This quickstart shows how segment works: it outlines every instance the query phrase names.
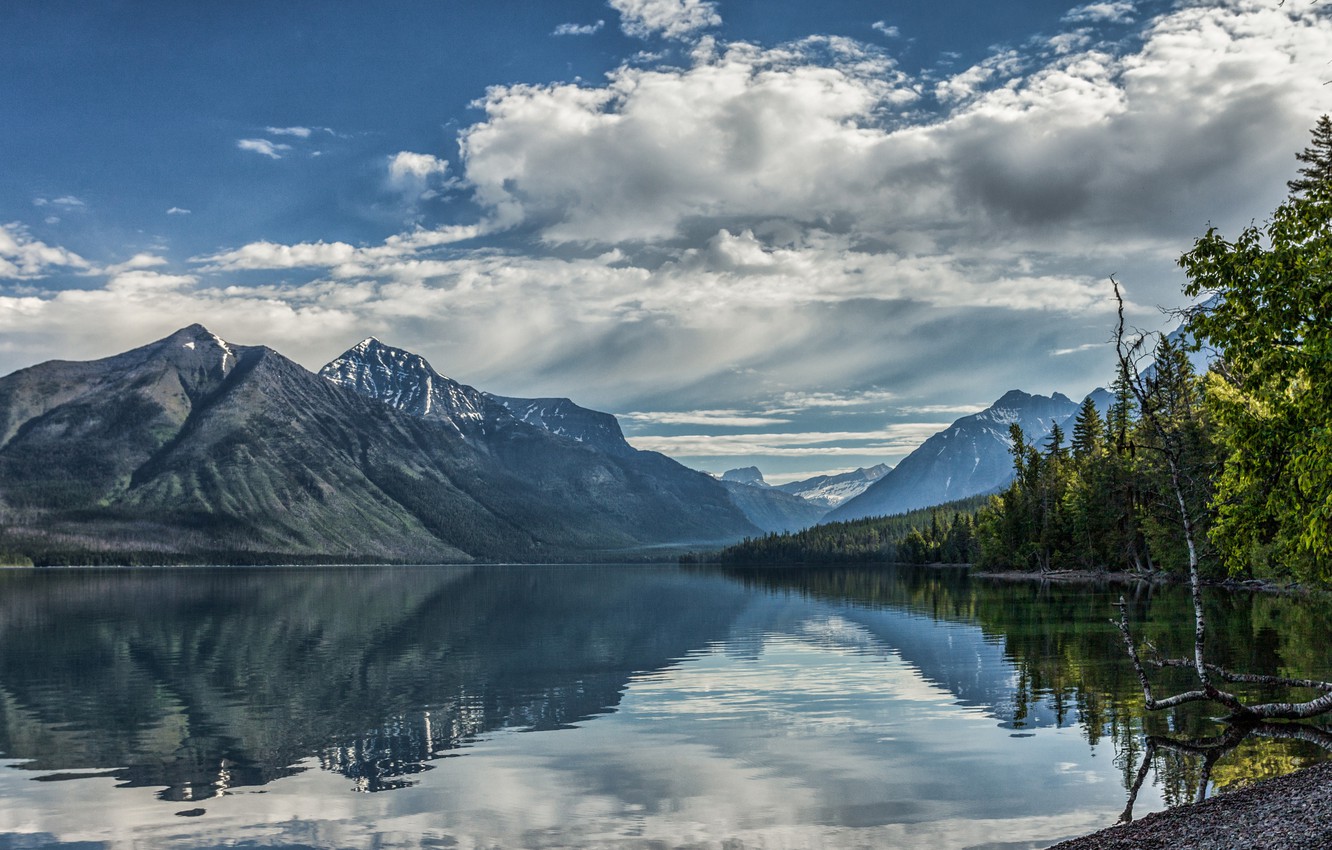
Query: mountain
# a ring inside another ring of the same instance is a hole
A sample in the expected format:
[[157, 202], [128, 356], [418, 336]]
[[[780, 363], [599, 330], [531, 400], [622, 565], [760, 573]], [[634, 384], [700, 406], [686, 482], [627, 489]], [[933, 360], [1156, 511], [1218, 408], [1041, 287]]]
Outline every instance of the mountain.
[[[603, 500], [583, 506], [602, 514], [633, 516], [645, 521], [667, 506], [674, 516], [692, 516], [700, 529], [714, 527], [718, 518], [734, 524], [737, 512], [752, 530], [786, 529], [794, 520], [783, 519], [774, 527], [774, 514], [783, 514], [782, 509], [735, 497], [708, 476], [657, 453], [636, 450], [626, 442], [616, 419], [610, 414], [583, 408], [564, 398], [529, 399], [497, 396], [474, 389], [437, 373], [421, 356], [385, 345], [372, 338], [360, 343], [321, 369], [321, 377], [417, 417], [444, 422], [489, 456], [546, 492], [564, 492], [571, 505], [585, 504], [561, 480], [575, 474], [605, 477], [609, 468], [634, 476], [659, 500], [670, 504], [654, 506], [628, 498], [622, 506]], [[683, 542], [689, 534], [673, 538]]]
[[1009, 447], [1009, 425], [1017, 422], [1032, 441], [1040, 441], [1057, 421], [1061, 424], [1076, 412], [1078, 405], [1059, 392], [1047, 397], [1011, 390], [984, 411], [958, 419], [948, 428], [935, 434], [861, 494], [845, 502], [827, 514], [825, 522], [900, 513], [994, 490], [1006, 484], [1014, 474]]
[[484, 393], [439, 374], [419, 355], [385, 345], [371, 336], [324, 366], [318, 375], [365, 396], [376, 399], [413, 416], [447, 424], [461, 435], [477, 435], [483, 433], [485, 422], [503, 414]]
[[722, 480], [722, 484], [730, 495], [732, 501], [745, 515], [749, 520], [765, 532], [797, 531], [818, 523], [827, 511], [826, 507], [778, 490], [759, 483], [744, 483], [732, 480]]
[[616, 417], [611, 414], [584, 408], [565, 398], [543, 398], [533, 399], [506, 397], [487, 394], [488, 398], [506, 408], [511, 415], [524, 422], [585, 444], [600, 451], [620, 455], [628, 455], [637, 452], [625, 439]]
[[95, 362], [47, 362], [0, 378], [0, 551], [44, 562], [351, 560], [441, 561], [565, 559], [590, 552], [742, 536], [756, 532], [718, 482], [658, 455], [614, 456], [523, 422], [483, 394], [438, 375], [417, 357], [368, 340], [327, 368], [333, 379], [319, 377], [267, 347], [231, 345], [197, 324], [144, 347]]
[[833, 508], [865, 491], [872, 484], [888, 473], [893, 468], [886, 464], [878, 464], [868, 468], [861, 468], [841, 474], [817, 476], [805, 480], [778, 485], [775, 489], [801, 498], [827, 508]]
[[769, 487], [760, 470], [755, 466], [728, 470], [721, 475], [722, 481], [761, 487]]

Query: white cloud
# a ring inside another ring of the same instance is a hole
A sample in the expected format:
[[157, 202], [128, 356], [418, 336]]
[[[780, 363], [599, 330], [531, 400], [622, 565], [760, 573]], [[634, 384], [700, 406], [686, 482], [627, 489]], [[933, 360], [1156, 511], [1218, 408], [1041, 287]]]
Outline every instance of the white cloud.
[[237, 147], [242, 150], [253, 152], [274, 159], [281, 159], [291, 148], [289, 144], [276, 143], [266, 139], [242, 139], [237, 141]]
[[0, 224], [0, 279], [17, 279], [22, 280], [37, 279], [45, 276], [54, 269], [61, 268], [83, 270], [91, 268], [91, 264], [77, 254], [64, 248], [49, 245], [33, 238], [25, 227], [19, 223]]
[[774, 412], [781, 410], [800, 411], [815, 409], [855, 408], [880, 405], [897, 397], [897, 393], [881, 390], [867, 390], [856, 392], [843, 393], [827, 392], [786, 392], [778, 400]]
[[186, 215], [190, 215], [192, 211], [184, 208], [174, 206], [166, 210], [166, 214], [174, 216]]
[[1089, 22], [1132, 23], [1137, 12], [1133, 3], [1117, 0], [1114, 2], [1103, 2], [1093, 3], [1074, 8], [1064, 15], [1064, 20], [1068, 22]]
[[99, 273], [113, 276], [132, 271], [141, 271], [147, 269], [160, 267], [169, 264], [165, 258], [145, 252], [141, 252], [135, 255], [128, 260], [121, 263], [110, 265], [98, 270]]
[[868, 431], [815, 431], [811, 432], [715, 435], [711, 434], [633, 436], [629, 438], [635, 447], [675, 456], [698, 457], [738, 457], [755, 455], [777, 457], [844, 456], [869, 455], [898, 455], [912, 451], [928, 437], [946, 427], [948, 423], [906, 423]]
[[1052, 356], [1065, 356], [1071, 354], [1104, 349], [1110, 343], [1106, 342], [1093, 342], [1067, 348], [1055, 349], [1050, 352]]
[[1034, 52], [1003, 51], [938, 83], [935, 93], [946, 105], [941, 116], [918, 116], [925, 80], [906, 77], [882, 54], [844, 40], [818, 38], [769, 50], [741, 43], [697, 51], [686, 68], [622, 66], [602, 85], [523, 85], [492, 88], [482, 104], [487, 116], [464, 133], [462, 169], [482, 203], [537, 230], [550, 243], [613, 244], [691, 242], [710, 220], [734, 235], [763, 222], [850, 232], [904, 256], [1065, 258], [1062, 272], [1081, 266], [1098, 279], [1110, 269], [1083, 261], [1112, 244], [1120, 254], [1179, 254], [1182, 239], [1209, 221], [1243, 221], [1271, 206], [1291, 170], [1290, 152], [1299, 148], [1327, 95], [1323, 82], [1332, 29], [1319, 13], [1237, 0], [1212, 6], [1187, 5], [1150, 21], [1131, 48], [1095, 46], [1080, 32], [1058, 34]]
[[597, 34], [604, 26], [605, 20], [599, 20], [592, 24], [583, 25], [572, 23], [565, 23], [558, 25], [552, 33], [555, 36], [583, 36]]
[[889, 38], [896, 38], [900, 37], [900, 28], [894, 25], [890, 25], [885, 21], [880, 20], [872, 24], [872, 29], [879, 32]]
[[717, 26], [722, 23], [716, 3], [709, 0], [609, 0], [609, 4], [621, 14], [621, 28], [626, 34], [641, 38], [647, 38], [654, 35], [675, 39], [687, 38], [700, 30]]
[[426, 154], [402, 151], [388, 158], [388, 179], [391, 187], [414, 200], [437, 195], [441, 190], [456, 185], [456, 181], [448, 180], [449, 163], [445, 160]]
[[286, 136], [291, 136], [304, 139], [310, 137], [312, 133], [312, 129], [308, 127], [297, 126], [291, 127], [266, 127], [265, 132], [271, 135]]
[[718, 427], [762, 427], [790, 423], [790, 419], [772, 416], [758, 415], [738, 410], [695, 410], [691, 411], [647, 411], [618, 414], [618, 418], [628, 420], [632, 423], [643, 425], [694, 425]]

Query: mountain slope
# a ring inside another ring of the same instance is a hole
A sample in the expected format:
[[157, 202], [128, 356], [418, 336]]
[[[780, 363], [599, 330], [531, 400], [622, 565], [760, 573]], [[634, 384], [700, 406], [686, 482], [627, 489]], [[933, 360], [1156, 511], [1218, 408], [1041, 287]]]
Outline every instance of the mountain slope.
[[987, 492], [1006, 484], [1014, 473], [1009, 447], [1009, 424], [1017, 422], [1032, 441], [1037, 441], [1047, 435], [1055, 422], [1063, 422], [1076, 412], [1078, 405], [1058, 392], [1047, 398], [1014, 390], [1007, 393], [986, 410], [957, 420], [948, 428], [933, 435], [889, 472], [859, 495], [829, 512], [824, 521], [850, 520], [868, 516], [890, 515]]
[[797, 531], [818, 523], [827, 511], [825, 507], [763, 485], [722, 480], [721, 484], [725, 487], [732, 501], [752, 523], [765, 532]]
[[571, 528], [591, 526], [624, 542], [615, 545], [706, 540], [740, 536], [756, 530], [715, 481], [658, 453], [636, 451], [625, 441], [612, 415], [582, 408], [566, 399], [521, 399], [493, 396], [439, 375], [421, 356], [367, 339], [320, 370], [324, 378], [414, 417], [442, 423], [455, 430], [488, 464], [495, 474], [520, 481], [523, 488], [581, 518], [570, 520]]

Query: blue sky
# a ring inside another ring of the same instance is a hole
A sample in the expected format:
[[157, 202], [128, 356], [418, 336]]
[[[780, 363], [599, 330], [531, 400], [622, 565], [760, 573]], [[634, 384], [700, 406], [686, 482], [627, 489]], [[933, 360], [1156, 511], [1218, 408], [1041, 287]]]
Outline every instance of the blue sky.
[[1272, 210], [1318, 115], [1329, 110], [1332, 20], [1308, 0], [1092, 3], [611, 1], [314, 3], [20, 2], [7, 6], [0, 49], [0, 374], [46, 359], [106, 356], [199, 320], [234, 342], [269, 344], [314, 369], [368, 334], [425, 354], [442, 373], [504, 395], [561, 395], [619, 414], [632, 440], [712, 471], [755, 463], [777, 480], [899, 458], [935, 429], [1015, 388], [1081, 396], [1110, 373], [1108, 274], [1125, 281], [1138, 324], [1161, 326], [1155, 306], [1180, 303], [1176, 258], [1211, 222], [1230, 232]]

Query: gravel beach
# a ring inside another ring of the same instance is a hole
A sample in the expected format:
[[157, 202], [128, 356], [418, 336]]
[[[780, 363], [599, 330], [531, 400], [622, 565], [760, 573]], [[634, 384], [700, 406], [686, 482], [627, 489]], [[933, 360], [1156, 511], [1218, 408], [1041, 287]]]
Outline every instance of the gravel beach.
[[1316, 850], [1332, 847], [1332, 763], [1326, 763], [1259, 783], [1247, 788], [1215, 797], [1201, 803], [1150, 814], [1133, 822], [1055, 845], [1048, 850], [1230, 850]]

